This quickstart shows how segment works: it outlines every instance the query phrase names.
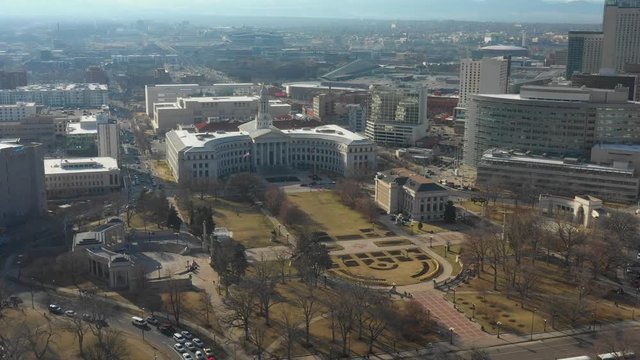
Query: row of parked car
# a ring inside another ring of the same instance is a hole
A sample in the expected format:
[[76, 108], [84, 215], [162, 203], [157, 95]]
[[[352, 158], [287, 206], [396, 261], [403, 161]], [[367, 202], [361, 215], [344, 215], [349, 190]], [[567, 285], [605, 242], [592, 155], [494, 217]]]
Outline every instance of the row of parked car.
[[[50, 304], [48, 307], [49, 312], [56, 315], [65, 315], [71, 318], [76, 318], [78, 315], [74, 310], [70, 309], [64, 310], [60, 305], [54, 304]], [[108, 326], [106, 320], [99, 318], [92, 314], [84, 313], [79, 316], [81, 316], [82, 320], [91, 323], [95, 323], [99, 327], [104, 327]]]
[[[204, 342], [198, 338], [194, 337], [190, 332], [185, 330], [181, 331], [176, 330], [172, 325], [162, 323], [154, 316], [150, 316], [145, 319], [138, 317], [132, 317], [132, 324], [141, 328], [148, 328], [149, 324], [156, 326], [161, 333], [172, 338], [176, 342], [172, 347], [181, 355], [184, 360], [202, 359], [207, 360], [214, 360], [214, 357], [212, 349], [205, 346]], [[189, 353], [192, 352], [193, 356]]]

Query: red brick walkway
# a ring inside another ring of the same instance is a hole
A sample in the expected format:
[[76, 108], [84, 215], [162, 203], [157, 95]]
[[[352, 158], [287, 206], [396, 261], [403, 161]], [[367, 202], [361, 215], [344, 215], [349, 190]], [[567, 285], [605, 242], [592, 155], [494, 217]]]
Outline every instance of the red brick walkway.
[[458, 340], [464, 342], [470, 342], [483, 339], [490, 337], [490, 335], [482, 331], [477, 323], [472, 322], [466, 318], [463, 314], [454, 309], [453, 305], [443, 298], [442, 293], [434, 291], [413, 292], [413, 297], [429, 310], [433, 319], [446, 328], [454, 328], [454, 340]]

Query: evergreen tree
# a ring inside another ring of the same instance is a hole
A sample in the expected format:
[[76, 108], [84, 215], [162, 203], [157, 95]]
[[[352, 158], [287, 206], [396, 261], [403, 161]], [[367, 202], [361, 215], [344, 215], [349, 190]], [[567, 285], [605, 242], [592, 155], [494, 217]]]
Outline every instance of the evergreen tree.
[[177, 211], [173, 205], [169, 209], [167, 217], [167, 226], [174, 230], [175, 232], [179, 231], [182, 224], [182, 221], [179, 216]]

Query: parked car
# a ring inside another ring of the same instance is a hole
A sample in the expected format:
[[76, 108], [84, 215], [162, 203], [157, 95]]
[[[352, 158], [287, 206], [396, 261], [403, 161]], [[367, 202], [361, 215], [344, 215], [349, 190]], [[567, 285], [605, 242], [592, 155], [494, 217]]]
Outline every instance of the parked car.
[[213, 357], [213, 352], [211, 348], [203, 348], [203, 350], [202, 350], [207, 357]]
[[196, 351], [195, 354], [195, 358], [198, 359], [206, 359], [205, 355], [200, 351]]
[[186, 342], [186, 340], [184, 336], [182, 334], [178, 333], [174, 333], [173, 338], [177, 342], [182, 344], [182, 343]]
[[193, 358], [190, 354], [185, 352], [185, 353], [182, 354], [183, 359], [186, 360], [192, 360]]
[[177, 344], [173, 344], [175, 345], [173, 346], [175, 350], [181, 353], [187, 350], [185, 348], [182, 344], [178, 343], [175, 343]]
[[194, 344], [199, 347], [201, 348], [205, 345], [204, 344], [199, 338], [193, 338], [192, 340], [193, 344]]
[[131, 318], [132, 320], [132, 324], [138, 327], [146, 327], [147, 325], [146, 321], [140, 317], [135, 316]]
[[76, 316], [76, 312], [72, 310], [67, 310], [66, 312], [65, 310], [65, 315], [69, 317], [74, 317]]
[[156, 325], [160, 322], [159, 321], [155, 316], [151, 315], [146, 318], [146, 322], [152, 325]]
[[196, 347], [194, 343], [190, 342], [185, 342], [184, 344], [186, 348], [187, 348], [191, 351], [195, 351], [196, 349]]
[[63, 310], [59, 305], [55, 304], [50, 304], [48, 308], [50, 313], [57, 314], [62, 314], [63, 312]]
[[157, 328], [163, 334], [167, 336], [171, 336], [176, 332], [172, 325], [166, 324], [159, 324]]
[[181, 331], [181, 335], [186, 339], [191, 339], [193, 337], [191, 333], [188, 331]]

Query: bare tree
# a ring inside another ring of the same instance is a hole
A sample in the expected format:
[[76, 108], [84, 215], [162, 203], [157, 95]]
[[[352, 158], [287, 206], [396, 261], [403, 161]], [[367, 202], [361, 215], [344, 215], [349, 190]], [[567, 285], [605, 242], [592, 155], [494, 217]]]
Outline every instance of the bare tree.
[[385, 298], [381, 297], [378, 297], [376, 302], [372, 306], [368, 308], [364, 315], [364, 321], [368, 337], [368, 352], [373, 354], [373, 345], [386, 329], [388, 316], [391, 316], [389, 305]]
[[258, 360], [260, 360], [263, 358], [263, 354], [265, 350], [264, 347], [266, 339], [266, 329], [264, 325], [259, 324], [255, 324], [250, 328], [252, 329], [251, 334], [251, 339], [252, 343], [256, 346], [256, 353]]
[[253, 290], [257, 296], [260, 307], [260, 312], [265, 318], [265, 324], [270, 327], [270, 309], [277, 294], [275, 290], [275, 282], [271, 267], [265, 260], [261, 260], [254, 264], [255, 272], [255, 277], [250, 281], [254, 283]]
[[558, 249], [563, 255], [566, 267], [570, 267], [570, 260], [576, 247], [583, 243], [585, 240], [585, 233], [581, 228], [571, 223], [558, 219], [555, 224], [556, 230]]
[[490, 235], [483, 233], [477, 233], [470, 236], [466, 244], [468, 249], [472, 254], [475, 261], [479, 267], [479, 273], [482, 273], [484, 270], [485, 259], [489, 252], [489, 239]]
[[231, 287], [228, 295], [225, 299], [226, 306], [230, 310], [230, 314], [225, 319], [229, 324], [240, 327], [244, 330], [245, 340], [249, 341], [249, 329], [255, 304], [255, 293], [251, 287], [251, 285], [245, 281], [241, 281], [240, 283]]
[[[75, 316], [71, 317], [64, 323], [63, 328], [68, 331], [72, 333], [78, 342], [78, 346], [79, 352], [81, 357], [84, 357], [84, 342], [86, 334], [90, 330], [89, 323], [82, 319], [81, 315], [84, 311], [78, 312]], [[78, 308], [84, 310], [83, 305]]]
[[284, 191], [279, 187], [275, 185], [271, 185], [267, 187], [265, 194], [265, 206], [271, 213], [276, 215], [279, 214], [282, 207], [287, 201], [287, 197]]
[[530, 294], [536, 289], [539, 283], [540, 277], [537, 269], [532, 265], [524, 265], [521, 270], [517, 276], [516, 283], [516, 288], [520, 295], [521, 301], [521, 308], [524, 304], [524, 300], [529, 298]]
[[331, 311], [335, 314], [336, 324], [340, 333], [342, 344], [342, 352], [345, 356], [349, 354], [347, 344], [349, 336], [353, 329], [354, 315], [353, 303], [346, 301], [342, 303], [336, 303]]
[[79, 277], [82, 276], [88, 272], [88, 267], [84, 255], [80, 252], [69, 252], [56, 257], [56, 267], [59, 274], [70, 277], [75, 286]]
[[210, 293], [205, 290], [200, 294], [200, 299], [203, 305], [203, 309], [205, 312], [206, 323], [208, 327], [210, 324], [210, 314], [212, 311], [212, 297]]
[[286, 352], [287, 360], [291, 360], [292, 356], [292, 350], [293, 346], [299, 337], [298, 324], [292, 321], [288, 312], [284, 311], [283, 310], [282, 314], [284, 329], [284, 335], [286, 348]]
[[184, 296], [181, 290], [177, 279], [173, 278], [170, 278], [167, 283], [167, 300], [166, 305], [169, 311], [172, 315], [174, 319], [176, 326], [180, 326], [180, 318], [182, 313], [183, 299]]
[[316, 304], [316, 298], [314, 292], [314, 288], [310, 286], [305, 287], [307, 290], [303, 293], [297, 294], [296, 303], [302, 311], [303, 318], [305, 327], [305, 343], [309, 345], [310, 329], [310, 325], [313, 318], [318, 312], [319, 310]]
[[33, 356], [37, 359], [42, 359], [50, 353], [50, 346], [54, 344], [54, 332], [51, 326], [51, 322], [47, 317], [47, 322], [46, 326], [40, 326], [32, 327], [25, 323], [21, 326], [24, 331], [23, 335]]
[[88, 345], [87, 347], [85, 359], [90, 360], [122, 360], [129, 359], [129, 350], [123, 334], [121, 331], [113, 329], [107, 329], [101, 337], [97, 338]]
[[285, 273], [288, 264], [290, 267], [292, 254], [289, 248], [285, 250], [281, 251], [274, 250], [275, 260], [279, 267], [281, 280], [282, 284], [286, 282], [286, 275]]

